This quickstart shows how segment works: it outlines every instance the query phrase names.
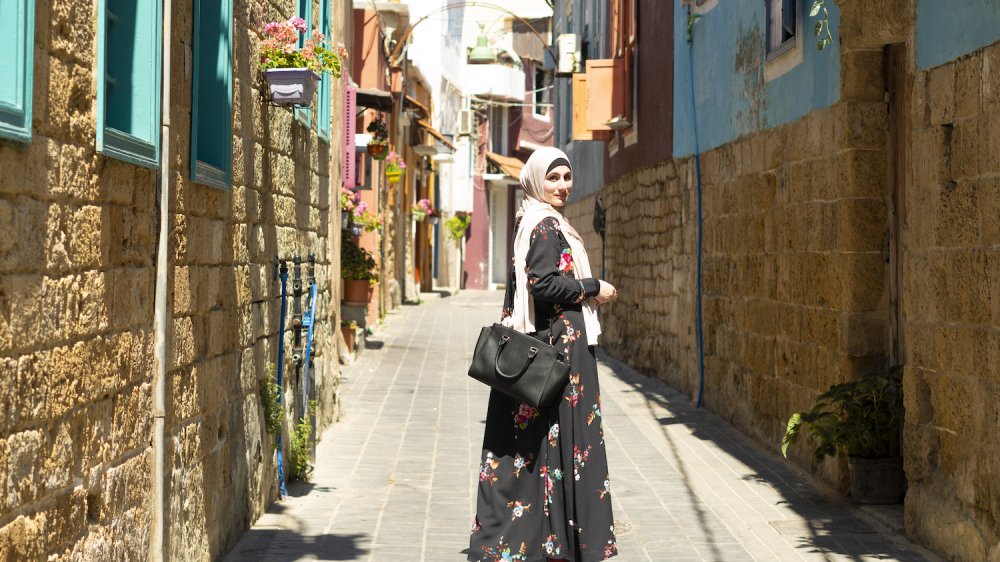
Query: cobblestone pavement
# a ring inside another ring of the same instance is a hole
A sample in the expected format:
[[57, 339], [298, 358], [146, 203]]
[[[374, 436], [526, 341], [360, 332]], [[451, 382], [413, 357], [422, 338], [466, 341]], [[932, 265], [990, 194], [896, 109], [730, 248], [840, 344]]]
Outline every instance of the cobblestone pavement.
[[[274, 505], [243, 537], [225, 560], [230, 561], [342, 560], [429, 562], [466, 560], [488, 389], [465, 376], [478, 330], [498, 317], [501, 293], [466, 291], [452, 297], [425, 295], [425, 303], [393, 313], [357, 361], [345, 369], [342, 392], [345, 416], [323, 433], [312, 483], [290, 486], [290, 497]], [[600, 362], [604, 419], [622, 562], [649, 561], [938, 560], [849, 505], [823, 495], [780, 458], [754, 444], [711, 413], [693, 408], [688, 398], [612, 359]]]

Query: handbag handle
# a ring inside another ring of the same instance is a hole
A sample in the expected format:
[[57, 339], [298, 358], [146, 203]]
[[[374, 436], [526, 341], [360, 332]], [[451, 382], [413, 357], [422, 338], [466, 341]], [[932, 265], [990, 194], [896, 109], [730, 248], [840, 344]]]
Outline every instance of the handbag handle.
[[517, 374], [513, 375], [506, 374], [501, 368], [499, 364], [500, 357], [505, 345], [510, 339], [508, 335], [503, 335], [500, 340], [494, 363], [495, 370], [503, 379], [515, 379], [521, 376], [527, 369], [530, 364], [536, 356], [538, 351], [538, 347], [533, 347], [529, 348], [528, 358]]

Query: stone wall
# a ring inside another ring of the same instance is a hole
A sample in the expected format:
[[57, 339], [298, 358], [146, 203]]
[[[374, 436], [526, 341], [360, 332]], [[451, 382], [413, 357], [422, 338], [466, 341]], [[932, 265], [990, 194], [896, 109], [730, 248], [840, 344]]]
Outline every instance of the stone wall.
[[1000, 560], [1000, 458], [997, 454], [1000, 425], [996, 414], [1000, 391], [996, 368], [1000, 355], [1000, 283], [1000, 135], [1000, 43], [938, 67], [914, 73], [911, 109], [913, 159], [912, 178], [906, 200], [909, 230], [904, 268], [904, 304], [908, 353], [904, 392], [906, 397], [905, 464], [909, 486], [906, 502], [906, 531], [951, 560]]
[[[156, 368], [153, 352], [158, 173], [95, 153], [95, 13], [91, 4], [37, 2], [33, 134], [31, 143], [0, 142], [0, 377], [9, 383], [0, 386], [0, 560], [146, 559], [151, 549], [151, 522], [158, 508], [153, 503], [152, 383]], [[263, 432], [257, 381], [277, 358], [279, 288], [272, 280], [274, 257], [315, 252], [320, 293], [316, 334], [317, 418], [326, 424], [336, 416], [337, 362], [330, 323], [336, 322], [339, 256], [329, 250], [339, 244], [339, 219], [330, 215], [331, 191], [340, 187], [340, 83], [332, 89], [332, 149], [315, 132], [293, 122], [291, 110], [268, 106], [259, 97], [255, 30], [261, 18], [287, 17], [295, 6], [291, 0], [234, 3], [234, 172], [231, 192], [189, 182], [191, 77], [184, 63], [191, 58], [192, 0], [173, 2], [173, 61], [170, 163], [171, 169], [169, 310], [166, 423], [166, 533], [163, 555], [171, 560], [210, 560], [221, 556], [277, 495], [274, 440]], [[286, 399], [292, 413], [300, 404], [293, 360], [286, 363]], [[343, 0], [333, 0], [333, 37], [343, 37]]]
[[153, 369], [153, 302], [156, 210], [156, 173], [95, 154], [95, 26], [93, 5], [79, 2], [38, 2], [36, 14], [33, 101], [33, 137], [30, 143], [0, 141], [0, 381], [0, 524], [0, 560], [63, 560], [82, 553], [94, 561], [145, 557], [149, 547], [151, 464], [151, 376]]
[[[850, 379], [887, 361], [888, 300], [887, 269], [882, 250], [889, 223], [885, 169], [886, 105], [882, 98], [881, 51], [845, 52], [842, 101], [790, 124], [747, 136], [702, 155], [703, 231], [702, 288], [705, 379], [703, 393], [704, 405], [768, 447], [777, 448], [789, 414], [809, 407], [816, 395], [834, 383]], [[604, 187], [604, 199], [608, 212], [607, 257], [608, 277], [622, 295], [607, 310], [604, 343], [610, 352], [696, 398], [700, 388], [696, 321], [697, 267], [697, 176], [694, 158], [686, 158], [635, 171]], [[820, 467], [822, 477], [841, 487], [847, 471], [833, 460]], [[809, 465], [808, 446], [792, 450], [796, 462]]]

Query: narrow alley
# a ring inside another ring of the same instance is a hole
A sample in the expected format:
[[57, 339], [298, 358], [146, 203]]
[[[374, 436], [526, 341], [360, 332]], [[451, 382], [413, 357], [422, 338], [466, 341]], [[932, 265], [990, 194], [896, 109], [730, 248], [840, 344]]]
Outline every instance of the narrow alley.
[[[500, 292], [466, 291], [449, 298], [426, 292], [421, 306], [406, 306], [391, 315], [356, 363], [346, 368], [342, 380], [343, 420], [328, 427], [318, 445], [315, 471], [310, 483], [289, 486], [290, 497], [277, 503], [244, 535], [225, 560], [235, 562], [302, 560], [443, 561], [465, 560], [488, 389], [465, 375], [479, 328], [496, 320], [501, 298]], [[688, 398], [606, 356], [599, 365], [621, 561], [938, 560], [863, 512], [818, 491], [787, 462], [756, 445], [709, 412], [693, 408]]]

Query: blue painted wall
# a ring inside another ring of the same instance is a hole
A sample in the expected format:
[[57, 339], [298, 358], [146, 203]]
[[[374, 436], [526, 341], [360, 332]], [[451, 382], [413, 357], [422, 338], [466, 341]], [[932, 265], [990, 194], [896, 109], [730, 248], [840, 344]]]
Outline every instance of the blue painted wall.
[[921, 68], [930, 68], [943, 64], [1000, 40], [1000, 0], [919, 0], [917, 6], [917, 31], [916, 35], [917, 65]]
[[678, 0], [673, 0], [675, 4], [674, 33], [674, 157], [685, 157], [695, 154], [691, 84], [691, 56], [693, 60], [700, 151], [705, 152], [748, 134], [794, 121], [813, 111], [826, 108], [838, 101], [840, 93], [840, 74], [839, 43], [836, 32], [839, 28], [839, 11], [832, 0], [827, 0], [831, 28], [834, 32], [834, 43], [819, 52], [812, 32], [814, 22], [808, 16], [809, 0], [797, 0], [802, 18], [802, 62], [783, 75], [770, 81], [764, 79], [766, 40], [766, 14], [764, 1], [721, 1], [698, 21], [695, 27], [692, 46], [687, 43], [687, 13]]

